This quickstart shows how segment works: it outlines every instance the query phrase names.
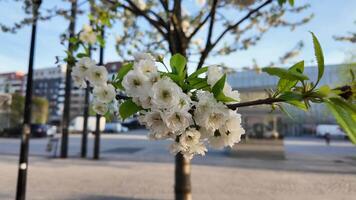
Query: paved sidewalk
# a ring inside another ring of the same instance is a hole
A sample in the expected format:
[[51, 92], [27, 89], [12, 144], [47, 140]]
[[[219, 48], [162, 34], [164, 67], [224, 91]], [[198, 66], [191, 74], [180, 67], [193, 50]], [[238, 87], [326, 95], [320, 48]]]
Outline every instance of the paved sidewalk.
[[[283, 200], [287, 199], [296, 200], [343, 200], [351, 200], [356, 199], [356, 147], [345, 141], [333, 141], [331, 146], [326, 146], [322, 140], [315, 139], [287, 138], [284, 142], [285, 160], [255, 159], [252, 154], [251, 157], [239, 158], [231, 157], [223, 150], [210, 150], [206, 156], [194, 158], [192, 169], [193, 200], [233, 200], [237, 199], [248, 200]], [[167, 152], [168, 142], [147, 141], [144, 130], [132, 133], [119, 135], [103, 135], [101, 157], [100, 161], [79, 158], [80, 136], [76, 135], [70, 137], [70, 158], [65, 160], [48, 158], [48, 154], [44, 150], [46, 143], [46, 139], [37, 139], [31, 140], [31, 152], [28, 181], [28, 200], [75, 200], [79, 199], [88, 200], [127, 200], [164, 199], [173, 199], [174, 161], [173, 156]], [[19, 145], [19, 139], [0, 139], [0, 200], [14, 199], [17, 174], [17, 156]], [[92, 137], [89, 137], [89, 158], [91, 155]]]
[[[41, 158], [32, 158], [29, 170], [28, 185], [28, 199], [33, 200], [72, 200], [76, 199], [91, 200], [105, 200], [164, 199], [173, 199], [173, 179], [174, 169], [172, 163], [131, 162], [80, 160], [76, 159], [62, 160], [49, 160]], [[288, 199], [295, 200], [299, 199], [328, 200], [349, 200], [356, 199], [356, 174], [337, 174], [302, 172], [265, 170], [261, 169], [250, 169], [197, 165], [193, 165], [192, 171], [193, 197], [197, 200], [225, 200], [240, 199], [257, 200]], [[14, 199], [16, 180], [16, 172], [17, 160], [12, 157], [1, 156], [0, 167], [0, 199]]]

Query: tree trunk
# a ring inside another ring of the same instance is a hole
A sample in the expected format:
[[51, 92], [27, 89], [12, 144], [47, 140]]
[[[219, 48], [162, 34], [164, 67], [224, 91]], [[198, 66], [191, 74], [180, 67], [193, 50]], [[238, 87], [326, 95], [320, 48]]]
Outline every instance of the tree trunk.
[[191, 184], [191, 169], [190, 160], [183, 157], [182, 153], [178, 153], [175, 157], [175, 200], [191, 200], [192, 198], [191, 189], [192, 191]]
[[29, 138], [31, 132], [30, 128], [31, 120], [32, 93], [33, 75], [33, 69], [35, 48], [36, 32], [37, 26], [36, 28], [37, 22], [38, 12], [39, 6], [40, 8], [41, 1], [33, 1], [33, 14], [34, 20], [32, 24], [32, 28], [30, 49], [29, 62], [27, 79], [26, 92], [24, 112], [24, 118], [22, 130], [21, 144], [20, 148], [19, 163], [17, 185], [16, 196], [16, 200], [25, 200], [26, 196], [27, 173], [28, 167]]
[[[71, 69], [74, 63], [68, 62], [67, 65], [66, 73], [65, 92], [65, 98], [63, 114], [62, 126], [62, 130], [61, 151], [61, 158], [67, 158], [68, 154], [68, 128], [70, 120], [70, 105], [72, 84], [71, 83]], [[75, 26], [77, 7], [77, 0], [72, 0], [71, 11], [70, 23], [69, 28], [69, 38], [74, 37], [75, 33]], [[68, 50], [72, 52], [73, 54], [73, 47], [72, 43], [69, 42], [68, 46]]]

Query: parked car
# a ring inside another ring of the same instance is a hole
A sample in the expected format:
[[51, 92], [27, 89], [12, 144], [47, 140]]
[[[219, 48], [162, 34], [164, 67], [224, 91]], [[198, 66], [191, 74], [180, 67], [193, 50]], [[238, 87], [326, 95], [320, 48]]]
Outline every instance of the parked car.
[[53, 125], [47, 125], [47, 136], [54, 136], [57, 132], [57, 126]]
[[48, 131], [47, 125], [43, 124], [31, 124], [31, 136], [34, 137], [46, 137], [47, 135], [47, 129]]
[[144, 126], [140, 124], [137, 118], [136, 117], [132, 117], [132, 118], [125, 119], [121, 124], [128, 128], [129, 129], [137, 129], [144, 128]]
[[128, 130], [128, 128], [124, 126], [122, 126], [122, 124], [118, 122], [113, 122], [111, 123], [106, 123], [105, 126], [104, 132], [107, 133], [112, 133], [127, 132]]
[[346, 134], [345, 133], [338, 125], [326, 124], [319, 124], [321, 125], [317, 125], [316, 130], [316, 136], [321, 137], [325, 137], [325, 135], [329, 134], [330, 137], [342, 137], [346, 138]]
[[[69, 131], [73, 133], [79, 133], [83, 131], [83, 124], [84, 118], [81, 116], [77, 116], [79, 117], [75, 117], [70, 123], [69, 127]], [[96, 118], [95, 116], [92, 116], [88, 117], [88, 131], [90, 132], [94, 132], [96, 128]], [[104, 131], [105, 125], [106, 122], [105, 117], [101, 117], [100, 120], [100, 131]]]

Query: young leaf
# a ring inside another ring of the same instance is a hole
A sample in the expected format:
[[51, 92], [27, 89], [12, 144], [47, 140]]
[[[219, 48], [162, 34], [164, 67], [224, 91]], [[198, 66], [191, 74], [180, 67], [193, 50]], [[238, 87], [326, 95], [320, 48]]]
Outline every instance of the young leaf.
[[222, 93], [223, 89], [225, 85], [226, 79], [226, 74], [224, 74], [214, 85], [212, 88], [212, 92], [216, 98], [220, 93]]
[[122, 65], [120, 69], [117, 73], [117, 79], [122, 80], [127, 73], [133, 68], [133, 63], [126, 63]]
[[287, 103], [304, 111], [307, 111], [308, 109], [308, 108], [304, 102], [302, 101], [295, 100], [291, 100], [286, 102]]
[[300, 72], [290, 71], [286, 69], [274, 67], [266, 67], [262, 69], [262, 71], [267, 73], [270, 75], [277, 76], [283, 79], [292, 80], [309, 80], [309, 78], [301, 73]]
[[173, 73], [178, 75], [182, 80], [183, 78], [184, 80], [185, 76], [184, 70], [187, 62], [185, 57], [183, 55], [179, 54], [176, 54], [172, 56], [170, 60], [170, 63], [172, 70]]
[[315, 33], [311, 32], [313, 39], [314, 51], [317, 62], [318, 68], [318, 75], [317, 84], [316, 82], [315, 87], [319, 82], [323, 75], [324, 71], [324, 61], [323, 52], [320, 44], [317, 38], [314, 34]]
[[208, 71], [208, 67], [203, 67], [199, 69], [193, 73], [188, 77], [188, 80], [198, 77], [199, 75]]
[[344, 109], [344, 107], [339, 105], [338, 103], [335, 103], [331, 101], [327, 100], [325, 102], [327, 106], [339, 124], [346, 132], [349, 137], [350, 140], [355, 144], [356, 144], [356, 124], [355, 113], [350, 113], [353, 112], [347, 109]]
[[[286, 79], [280, 79], [277, 86], [279, 92], [282, 92], [289, 91], [296, 85], [298, 81], [293, 81]], [[288, 69], [288, 71], [292, 71], [296, 72], [303, 73], [304, 69], [304, 61], [300, 61]]]
[[217, 100], [222, 102], [224, 103], [233, 102], [237, 102], [239, 101], [235, 99], [227, 96], [222, 92], [216, 97]]
[[141, 110], [143, 109], [137, 105], [130, 99], [125, 101], [120, 105], [119, 110], [119, 112], [122, 119], [125, 119], [131, 116]]

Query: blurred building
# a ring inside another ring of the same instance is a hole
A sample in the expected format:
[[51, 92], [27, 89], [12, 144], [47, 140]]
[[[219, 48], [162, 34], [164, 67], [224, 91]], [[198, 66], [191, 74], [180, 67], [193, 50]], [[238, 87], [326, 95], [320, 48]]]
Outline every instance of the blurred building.
[[[280, 134], [289, 135], [312, 134], [316, 125], [321, 123], [334, 124], [336, 123], [332, 116], [328, 112], [323, 105], [317, 104], [319, 105], [313, 104], [308, 112], [301, 111], [290, 106], [286, 106], [286, 110], [292, 115], [293, 119], [289, 118], [278, 109], [271, 113], [271, 106], [266, 105], [240, 108], [238, 112], [241, 113], [245, 129], [250, 136], [260, 137], [271, 136], [276, 130]], [[235, 89], [239, 90], [242, 103], [245, 101], [250, 101], [267, 97], [266, 89], [275, 89], [278, 82], [278, 77], [271, 76], [266, 73], [258, 73], [252, 70], [250, 71], [242, 71], [229, 74], [228, 81], [232, 86]], [[341, 65], [330, 65], [325, 67], [324, 75], [319, 84], [320, 85], [324, 85], [326, 84], [332, 87], [337, 87], [341, 82], [341, 77], [340, 73], [341, 69]], [[304, 73], [313, 80], [315, 81], [318, 75], [317, 67], [305, 67]]]
[[[52, 67], [37, 69], [34, 70], [34, 76], [33, 78], [34, 82], [33, 86], [34, 96], [38, 96], [46, 98], [49, 102], [49, 117], [48, 121], [52, 123], [60, 123], [64, 106], [65, 94], [65, 84], [66, 66], [60, 66], [56, 67]], [[73, 86], [71, 93], [71, 103], [70, 112], [71, 119], [75, 118], [74, 117], [83, 115], [85, 90], [76, 88]], [[111, 62], [104, 65], [109, 73], [109, 79], [111, 79], [112, 75], [116, 73], [121, 66], [121, 62]]]
[[23, 93], [24, 89], [23, 87], [24, 83], [24, 73], [20, 72], [10, 72], [8, 73], [4, 73], [0, 74], [0, 93], [11, 93], [9, 94], [16, 93]]

